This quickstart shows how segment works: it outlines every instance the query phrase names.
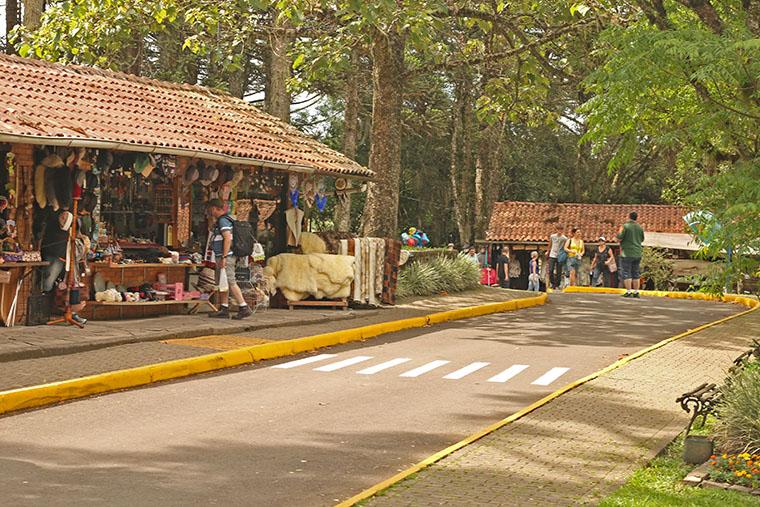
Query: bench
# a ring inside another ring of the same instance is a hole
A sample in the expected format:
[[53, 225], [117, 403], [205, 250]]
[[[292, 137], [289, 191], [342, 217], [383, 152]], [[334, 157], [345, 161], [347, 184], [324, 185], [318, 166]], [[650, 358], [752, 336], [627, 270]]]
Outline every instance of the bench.
[[[703, 383], [697, 387], [683, 394], [676, 399], [676, 402], [680, 404], [683, 410], [691, 414], [691, 418], [685, 434], [688, 435], [694, 423], [698, 417], [702, 418], [701, 426], [704, 426], [707, 416], [711, 414], [717, 414], [722, 395], [720, 387], [713, 383]], [[730, 376], [742, 369], [753, 359], [760, 359], [760, 342], [754, 339], [752, 348], [738, 356], [733, 362], [733, 366], [729, 370], [729, 376], [726, 383], [730, 382]]]

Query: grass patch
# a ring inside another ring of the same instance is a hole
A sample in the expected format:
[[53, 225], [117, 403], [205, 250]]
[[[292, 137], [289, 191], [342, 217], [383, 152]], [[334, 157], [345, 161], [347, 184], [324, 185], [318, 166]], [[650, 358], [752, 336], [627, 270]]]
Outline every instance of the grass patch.
[[665, 451], [648, 465], [636, 471], [632, 477], [619, 489], [600, 503], [601, 507], [624, 506], [711, 506], [760, 506], [760, 498], [732, 491], [696, 488], [683, 485], [680, 481], [694, 468], [681, 460], [683, 448], [683, 434], [665, 449]]

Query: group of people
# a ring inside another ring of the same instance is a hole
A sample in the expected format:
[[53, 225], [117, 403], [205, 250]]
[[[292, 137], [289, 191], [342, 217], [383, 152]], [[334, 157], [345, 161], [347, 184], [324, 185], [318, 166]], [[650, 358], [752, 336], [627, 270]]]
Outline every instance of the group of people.
[[[508, 247], [504, 246], [499, 251], [493, 260], [499, 287], [504, 288], [510, 288], [510, 278], [519, 278], [521, 272], [521, 268], [519, 262], [516, 258], [510, 258], [510, 252]], [[540, 291], [540, 272], [539, 255], [537, 251], [533, 251], [529, 262], [528, 283], [528, 291]], [[469, 247], [464, 254], [465, 258], [477, 264], [483, 269], [492, 269], [487, 255], [487, 251], [485, 247], [481, 248], [480, 252], [476, 252], [475, 247]]]
[[[580, 228], [575, 227], [570, 230], [570, 235], [566, 237], [564, 224], [557, 224], [555, 232], [550, 236], [547, 246], [547, 285], [556, 290], [569, 286], [578, 285], [583, 258], [587, 252]], [[644, 230], [638, 222], [638, 214], [631, 211], [628, 221], [621, 226], [616, 237], [621, 247], [620, 266], [620, 275], [626, 289], [624, 297], [639, 297], [640, 264], [643, 251]], [[510, 288], [509, 277], [519, 277], [519, 263], [515, 264], [516, 258], [511, 264], [509, 248], [505, 246], [499, 250], [494, 259], [488, 259], [487, 250], [483, 247], [478, 253], [474, 247], [470, 247], [463, 253], [466, 258], [484, 269], [495, 269], [500, 288]], [[591, 286], [612, 287], [612, 274], [618, 272], [618, 262], [612, 249], [604, 236], [599, 236], [596, 247], [591, 253]], [[528, 279], [528, 291], [540, 291], [541, 269], [538, 251], [532, 251], [530, 255]], [[448, 247], [453, 250], [453, 243]]]
[[[579, 228], [573, 228], [569, 237], [565, 236], [563, 224], [557, 224], [555, 233], [551, 234], [547, 247], [549, 283], [554, 290], [562, 287], [565, 276], [569, 277], [569, 286], [578, 285], [579, 272], [586, 248]], [[638, 222], [638, 212], [630, 212], [628, 221], [621, 226], [616, 237], [621, 246], [620, 273], [626, 290], [624, 297], [639, 298], [640, 265], [643, 252], [644, 230]], [[610, 287], [613, 273], [618, 271], [617, 261], [611, 247], [607, 243], [605, 236], [599, 236], [596, 249], [592, 251], [591, 274], [591, 285]]]

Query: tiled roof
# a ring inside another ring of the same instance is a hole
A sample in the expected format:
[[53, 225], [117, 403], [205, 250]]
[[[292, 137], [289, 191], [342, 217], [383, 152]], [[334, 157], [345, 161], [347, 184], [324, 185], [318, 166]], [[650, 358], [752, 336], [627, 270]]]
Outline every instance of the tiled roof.
[[546, 241], [555, 230], [555, 225], [559, 223], [565, 226], [567, 233], [570, 228], [576, 227], [580, 228], [584, 241], [596, 241], [600, 235], [611, 241], [615, 236], [621, 224], [627, 221], [629, 212], [634, 211], [638, 212], [638, 221], [646, 231], [665, 233], [686, 233], [686, 225], [682, 218], [689, 210], [683, 206], [640, 204], [586, 204], [564, 203], [541, 203], [507, 201], [495, 203], [486, 237], [487, 241], [538, 242]]
[[232, 163], [253, 163], [258, 161], [275, 165], [288, 165], [330, 174], [371, 178], [373, 173], [352, 160], [309, 137], [290, 125], [262, 112], [253, 106], [224, 92], [198, 86], [176, 84], [81, 66], [67, 66], [12, 56], [0, 55], [0, 142], [21, 142], [25, 139], [38, 144], [74, 144], [106, 147], [115, 145], [124, 150], [162, 152], [222, 160]]

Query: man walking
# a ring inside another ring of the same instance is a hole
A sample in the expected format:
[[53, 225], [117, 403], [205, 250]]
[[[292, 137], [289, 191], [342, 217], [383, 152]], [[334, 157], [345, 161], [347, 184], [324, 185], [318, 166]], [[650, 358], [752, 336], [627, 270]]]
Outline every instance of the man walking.
[[556, 226], [556, 232], [551, 235], [548, 243], [547, 254], [549, 258], [548, 267], [549, 283], [552, 289], [556, 290], [561, 284], [563, 269], [562, 263], [558, 263], [558, 257], [567, 239], [563, 232], [564, 228], [559, 222]]
[[224, 205], [220, 199], [211, 199], [208, 203], [207, 208], [210, 215], [215, 221], [211, 233], [211, 248], [214, 254], [216, 266], [216, 282], [219, 286], [223, 276], [226, 276], [228, 290], [219, 290], [220, 310], [208, 315], [214, 318], [229, 318], [229, 295], [230, 291], [238, 306], [238, 313], [234, 318], [239, 320], [250, 316], [252, 312], [245, 302], [235, 277], [235, 269], [237, 262], [237, 258], [233, 256], [232, 248], [233, 240], [233, 219], [225, 213]]
[[635, 211], [630, 213], [628, 221], [621, 227], [617, 237], [620, 242], [622, 252], [621, 255], [621, 270], [626, 290], [624, 297], [631, 298], [639, 298], [640, 272], [640, 264], [643, 251], [642, 245], [644, 238], [644, 231], [642, 227], [637, 221], [638, 216]]

